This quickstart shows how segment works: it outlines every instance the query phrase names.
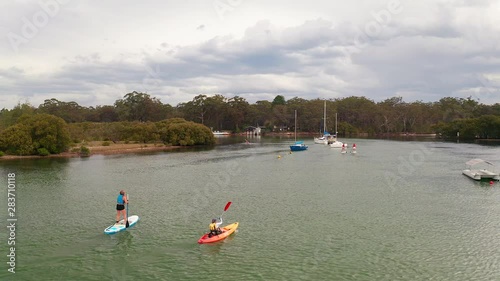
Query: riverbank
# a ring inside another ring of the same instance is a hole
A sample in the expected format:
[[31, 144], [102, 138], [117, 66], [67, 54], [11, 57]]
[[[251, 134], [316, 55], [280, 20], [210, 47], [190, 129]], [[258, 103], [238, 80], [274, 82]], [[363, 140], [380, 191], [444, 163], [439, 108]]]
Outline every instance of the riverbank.
[[89, 156], [96, 155], [105, 155], [126, 154], [130, 153], [153, 152], [172, 150], [177, 149], [182, 147], [180, 146], [168, 146], [159, 143], [155, 144], [125, 143], [109, 143], [109, 145], [103, 145], [103, 142], [88, 142], [90, 143], [80, 144], [76, 145], [69, 149], [69, 151], [58, 154], [54, 154], [46, 156], [32, 155], [27, 156], [9, 155], [0, 156], [0, 160], [21, 159], [46, 158], [63, 158], [82, 157], [79, 152], [80, 147], [83, 146], [87, 147], [91, 151]]

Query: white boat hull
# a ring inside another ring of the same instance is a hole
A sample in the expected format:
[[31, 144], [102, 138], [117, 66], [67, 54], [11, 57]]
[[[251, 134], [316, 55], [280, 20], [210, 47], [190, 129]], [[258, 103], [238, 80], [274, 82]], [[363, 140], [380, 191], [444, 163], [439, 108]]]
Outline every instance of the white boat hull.
[[500, 175], [497, 173], [492, 172], [485, 169], [477, 170], [465, 169], [467, 170], [463, 170], [463, 174], [471, 178], [472, 179], [479, 181], [484, 180], [500, 180]]
[[335, 141], [329, 144], [329, 146], [333, 148], [341, 148], [343, 147], [343, 143], [339, 141]]
[[314, 138], [314, 143], [317, 144], [327, 144], [327, 139], [323, 137], [319, 138]]

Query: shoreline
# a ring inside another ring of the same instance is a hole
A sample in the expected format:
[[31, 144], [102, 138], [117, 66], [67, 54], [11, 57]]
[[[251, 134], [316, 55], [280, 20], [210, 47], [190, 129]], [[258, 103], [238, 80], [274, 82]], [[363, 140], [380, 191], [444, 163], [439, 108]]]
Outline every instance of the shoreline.
[[166, 146], [162, 144], [112, 144], [105, 146], [96, 144], [102, 142], [95, 142], [90, 144], [85, 145], [90, 151], [90, 155], [86, 156], [81, 156], [79, 152], [71, 152], [72, 149], [79, 149], [80, 145], [71, 147], [69, 151], [58, 154], [53, 154], [45, 156], [35, 155], [20, 156], [18, 155], [5, 155], [0, 157], [0, 161], [3, 160], [27, 159], [50, 158], [73, 158], [78, 157], [85, 158], [90, 157], [94, 155], [110, 155], [127, 154], [145, 152], [158, 152], [172, 150], [176, 149], [183, 148], [182, 146]]

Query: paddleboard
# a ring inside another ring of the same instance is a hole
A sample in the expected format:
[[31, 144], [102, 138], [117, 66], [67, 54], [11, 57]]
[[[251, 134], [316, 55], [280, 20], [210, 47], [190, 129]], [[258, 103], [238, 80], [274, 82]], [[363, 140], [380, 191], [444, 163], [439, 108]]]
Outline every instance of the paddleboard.
[[[119, 223], [111, 225], [112, 226], [107, 227], [104, 231], [105, 234], [114, 234], [123, 231], [127, 229], [123, 219], [119, 221]], [[128, 216], [129, 225], [128, 229], [129, 228], [133, 227], [138, 221], [139, 219], [138, 215]]]

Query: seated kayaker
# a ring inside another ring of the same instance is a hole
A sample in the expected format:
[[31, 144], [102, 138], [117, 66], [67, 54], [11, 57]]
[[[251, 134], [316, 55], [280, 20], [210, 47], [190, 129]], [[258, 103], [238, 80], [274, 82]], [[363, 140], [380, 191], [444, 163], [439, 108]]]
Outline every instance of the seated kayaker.
[[222, 233], [222, 232], [219, 226], [222, 224], [222, 220], [219, 221], [221, 222], [217, 222], [217, 219], [213, 218], [215, 219], [212, 219], [212, 223], [209, 226], [210, 232], [209, 236], [218, 235]]

